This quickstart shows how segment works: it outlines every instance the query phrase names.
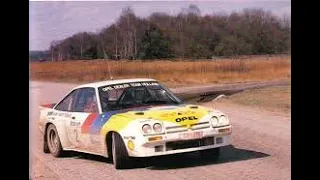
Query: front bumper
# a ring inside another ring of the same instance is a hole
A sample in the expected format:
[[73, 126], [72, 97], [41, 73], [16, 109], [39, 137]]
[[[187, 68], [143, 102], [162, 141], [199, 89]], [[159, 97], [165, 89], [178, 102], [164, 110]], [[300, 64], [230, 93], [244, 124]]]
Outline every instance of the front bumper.
[[[230, 125], [218, 128], [210, 128], [199, 130], [187, 131], [190, 132], [201, 132], [202, 136], [201, 138], [193, 139], [181, 139], [180, 133], [162, 134], [161, 135], [145, 136], [134, 139], [130, 139], [130, 143], [134, 142], [134, 147], [131, 151], [128, 147], [128, 143], [129, 139], [124, 139], [127, 149], [129, 156], [136, 157], [146, 157], [166, 155], [180, 153], [189, 152], [208, 149], [216, 148], [229, 145], [231, 144], [231, 133], [232, 129]], [[159, 140], [150, 141], [149, 138], [153, 138], [158, 137]]]

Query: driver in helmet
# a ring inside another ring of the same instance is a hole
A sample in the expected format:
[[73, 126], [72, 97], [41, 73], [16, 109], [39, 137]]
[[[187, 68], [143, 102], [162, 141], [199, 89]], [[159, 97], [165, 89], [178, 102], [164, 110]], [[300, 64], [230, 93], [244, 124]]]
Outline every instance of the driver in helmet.
[[97, 104], [95, 96], [89, 96], [91, 97], [87, 97], [87, 101], [85, 106], [84, 108], [84, 112], [97, 112], [98, 110]]
[[108, 92], [103, 91], [103, 92], [100, 93], [100, 97], [102, 109], [103, 111], [107, 108], [108, 104], [109, 98]]

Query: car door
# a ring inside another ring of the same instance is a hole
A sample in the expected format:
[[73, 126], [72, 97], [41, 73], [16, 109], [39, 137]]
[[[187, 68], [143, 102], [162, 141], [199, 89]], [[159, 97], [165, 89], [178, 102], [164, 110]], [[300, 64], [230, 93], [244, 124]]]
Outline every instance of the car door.
[[90, 132], [91, 126], [95, 121], [99, 119], [99, 113], [98, 106], [95, 89], [87, 87], [89, 88], [83, 88], [79, 89], [79, 91], [72, 107], [72, 111], [71, 116], [67, 125], [67, 130], [68, 128], [70, 142], [74, 145], [74, 149], [84, 151], [93, 152], [97, 153], [100, 149], [100, 137], [98, 137], [98, 142], [94, 142], [95, 138], [90, 136]]
[[53, 111], [47, 114], [47, 119], [55, 123], [55, 124], [59, 130], [59, 134], [61, 141], [64, 141], [65, 148], [72, 148], [73, 144], [70, 144], [70, 132], [69, 132], [67, 127], [70, 122], [70, 118], [72, 115], [72, 106], [73, 106], [79, 90], [73, 90], [63, 99], [54, 107]]

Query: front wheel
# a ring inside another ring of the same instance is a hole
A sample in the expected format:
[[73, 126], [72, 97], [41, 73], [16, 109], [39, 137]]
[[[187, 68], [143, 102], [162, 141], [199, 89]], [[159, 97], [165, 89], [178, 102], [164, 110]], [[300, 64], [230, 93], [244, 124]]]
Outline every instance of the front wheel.
[[212, 149], [208, 149], [200, 151], [200, 156], [205, 159], [217, 161], [215, 160], [218, 160], [220, 153], [220, 147]]
[[130, 166], [129, 163], [129, 157], [124, 143], [120, 135], [116, 133], [113, 133], [112, 136], [112, 156], [114, 165], [116, 169], [122, 169], [127, 168]]
[[59, 136], [55, 126], [52, 124], [50, 124], [46, 132], [46, 136], [47, 140], [48, 148], [50, 152], [54, 157], [58, 157], [62, 156], [63, 152], [63, 151]]

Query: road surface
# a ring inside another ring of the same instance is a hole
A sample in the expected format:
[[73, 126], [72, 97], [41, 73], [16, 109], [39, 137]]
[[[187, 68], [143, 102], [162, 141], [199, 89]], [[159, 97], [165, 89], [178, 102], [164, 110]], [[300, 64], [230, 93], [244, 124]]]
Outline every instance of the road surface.
[[191, 153], [178, 156], [170, 156], [152, 159], [145, 159], [139, 163], [135, 169], [121, 170], [115, 170], [113, 166], [107, 158], [79, 153], [71, 153], [67, 156], [62, 158], [55, 158], [48, 154], [42, 153], [42, 138], [38, 130], [36, 123], [39, 114], [38, 105], [45, 103], [55, 102], [67, 93], [74, 85], [70, 84], [37, 82], [30, 82], [30, 126], [30, 166], [29, 170], [31, 179], [64, 179], [68, 180], [95, 179], [124, 179], [136, 180], [151, 179], [212, 179], [235, 180], [246, 179], [261, 179], [276, 180], [291, 179], [291, 117], [287, 114], [281, 115], [268, 112], [260, 109], [245, 107], [238, 105], [221, 103], [217, 102], [213, 103], [204, 103], [203, 105], [216, 108], [226, 113], [229, 117], [234, 129], [232, 137], [233, 145], [223, 148], [220, 159], [217, 162], [200, 159], [197, 153]]

